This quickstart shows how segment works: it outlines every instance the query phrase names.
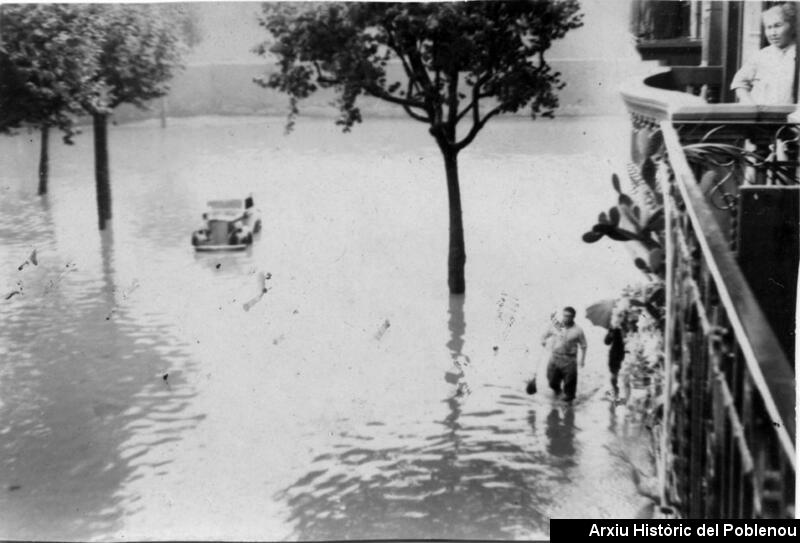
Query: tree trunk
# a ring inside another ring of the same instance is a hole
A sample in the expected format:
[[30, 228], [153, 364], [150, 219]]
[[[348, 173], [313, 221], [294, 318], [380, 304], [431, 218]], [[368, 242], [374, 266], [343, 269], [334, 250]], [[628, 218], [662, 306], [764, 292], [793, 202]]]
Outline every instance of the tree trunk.
[[49, 127], [47, 124], [43, 124], [40, 129], [41, 135], [40, 160], [39, 163], [39, 176], [38, 195], [43, 195], [47, 194], [48, 190], [49, 164]]
[[442, 149], [445, 165], [448, 191], [449, 211], [449, 241], [448, 264], [448, 285], [451, 294], [463, 294], [465, 290], [465, 265], [466, 259], [458, 170], [457, 152], [447, 149]]
[[93, 119], [95, 162], [96, 194], [97, 199], [98, 211], [99, 229], [104, 230], [106, 226], [106, 222], [111, 219], [111, 194], [109, 168], [108, 143], [107, 138], [107, 128], [108, 114], [93, 114]]
[[160, 122], [161, 128], [166, 128], [167, 124], [167, 100], [166, 96], [160, 97]]

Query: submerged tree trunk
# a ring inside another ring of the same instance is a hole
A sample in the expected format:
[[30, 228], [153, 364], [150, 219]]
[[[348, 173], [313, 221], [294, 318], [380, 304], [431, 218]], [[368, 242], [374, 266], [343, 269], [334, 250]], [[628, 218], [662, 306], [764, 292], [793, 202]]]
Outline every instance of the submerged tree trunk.
[[48, 188], [49, 166], [49, 127], [47, 124], [43, 124], [40, 129], [41, 135], [40, 160], [39, 163], [39, 176], [38, 195], [43, 195], [47, 194]]
[[161, 128], [166, 128], [167, 124], [167, 100], [166, 96], [160, 97], [160, 122]]
[[457, 152], [449, 149], [442, 149], [445, 165], [448, 191], [449, 211], [449, 240], [448, 263], [448, 285], [451, 294], [463, 294], [465, 290], [465, 266], [466, 258], [458, 170]]
[[95, 113], [93, 118], [95, 164], [96, 193], [98, 209], [98, 222], [100, 230], [104, 230], [106, 226], [106, 222], [111, 219], [111, 194], [109, 168], [108, 143], [107, 138], [107, 127], [108, 115]]

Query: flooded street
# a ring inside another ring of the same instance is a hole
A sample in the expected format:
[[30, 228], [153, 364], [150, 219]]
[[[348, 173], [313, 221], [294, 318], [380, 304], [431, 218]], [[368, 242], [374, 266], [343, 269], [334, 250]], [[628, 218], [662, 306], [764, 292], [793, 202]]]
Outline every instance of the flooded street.
[[[370, 120], [343, 135], [330, 119], [301, 118], [291, 136], [283, 136], [283, 118], [175, 118], [165, 130], [151, 122], [110, 128], [113, 231], [98, 233], [90, 127], [71, 148], [52, 138], [50, 196], [36, 197], [37, 134], [0, 140], [0, 539], [321, 539], [380, 538], [515, 539], [548, 536], [550, 517], [632, 517], [647, 502], [636, 494], [628, 464], [614, 452], [636, 432], [626, 422], [626, 409], [603, 401], [607, 377], [604, 331], [583, 320], [584, 307], [640, 279], [621, 243], [583, 244], [580, 236], [613, 201], [610, 173], [622, 170], [629, 141], [626, 118], [575, 118], [532, 122], [522, 119], [492, 121], [460, 158], [467, 259], [467, 296], [450, 298], [447, 291], [447, 196], [442, 159], [424, 125], [404, 120]], [[545, 387], [540, 339], [552, 311], [574, 304], [590, 345], [574, 407], [554, 401]], [[208, 197], [244, 197], [253, 192], [265, 229], [249, 251], [235, 254], [195, 254], [189, 242]], [[539, 362], [539, 394], [527, 396], [523, 388]], [[265, 296], [244, 310], [259, 295], [258, 273], [270, 273]], [[22, 265], [36, 248], [38, 264]]]

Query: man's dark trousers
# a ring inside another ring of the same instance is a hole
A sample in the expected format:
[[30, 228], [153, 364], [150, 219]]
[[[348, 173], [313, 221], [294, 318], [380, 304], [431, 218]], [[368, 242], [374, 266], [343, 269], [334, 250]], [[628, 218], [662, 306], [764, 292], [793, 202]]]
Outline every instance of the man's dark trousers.
[[547, 369], [547, 377], [550, 388], [554, 390], [557, 394], [561, 392], [563, 383], [563, 390], [566, 400], [571, 400], [575, 397], [577, 386], [577, 356], [558, 353], [553, 353], [550, 358]]

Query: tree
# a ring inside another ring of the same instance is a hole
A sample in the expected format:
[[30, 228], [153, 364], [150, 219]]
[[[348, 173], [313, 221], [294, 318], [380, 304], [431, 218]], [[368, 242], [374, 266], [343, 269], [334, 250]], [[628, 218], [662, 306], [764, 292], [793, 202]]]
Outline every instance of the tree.
[[254, 48], [259, 55], [276, 54], [279, 71], [256, 80], [257, 84], [287, 93], [290, 97], [289, 130], [299, 112], [297, 103], [322, 87], [335, 90], [340, 115], [336, 122], [348, 132], [362, 117], [356, 101], [362, 94], [399, 106], [413, 119], [425, 123], [443, 155], [449, 199], [449, 234], [448, 283], [451, 294], [465, 292], [464, 268], [466, 263], [458, 170], [458, 155], [493, 117], [529, 107], [531, 117], [551, 116], [558, 104], [557, 92], [565, 85], [544, 58], [552, 42], [563, 37], [568, 30], [582, 26], [577, 0], [550, 1], [413, 3], [368, 3], [264, 4], [260, 23], [274, 38]]
[[148, 101], [166, 95], [169, 89], [169, 82], [180, 63], [183, 50], [178, 29], [158, 13], [155, 6], [92, 4], [83, 7], [90, 18], [98, 36], [100, 49], [93, 81], [101, 90], [83, 104], [93, 119], [95, 159], [95, 172], [99, 225], [100, 230], [105, 229], [107, 221], [111, 219], [111, 193], [109, 165], [107, 127], [110, 114], [118, 106], [126, 102], [144, 109]]
[[[154, 6], [158, 14], [177, 29], [181, 41], [186, 49], [190, 49], [201, 43], [204, 38], [201, 21], [201, 17], [198, 4], [194, 3], [165, 3]], [[167, 124], [166, 120], [167, 114], [167, 96], [165, 95], [160, 98], [160, 115], [161, 127], [165, 128]]]
[[54, 126], [64, 131], [64, 143], [72, 143], [72, 137], [75, 133], [75, 117], [82, 112], [82, 102], [98, 90], [89, 82], [96, 67], [94, 61], [98, 50], [94, 42], [91, 29], [77, 6], [66, 4], [0, 5], [0, 133], [12, 133], [24, 126], [35, 127], [41, 130], [41, 145], [39, 167], [39, 195], [47, 194], [49, 163], [49, 129]]

